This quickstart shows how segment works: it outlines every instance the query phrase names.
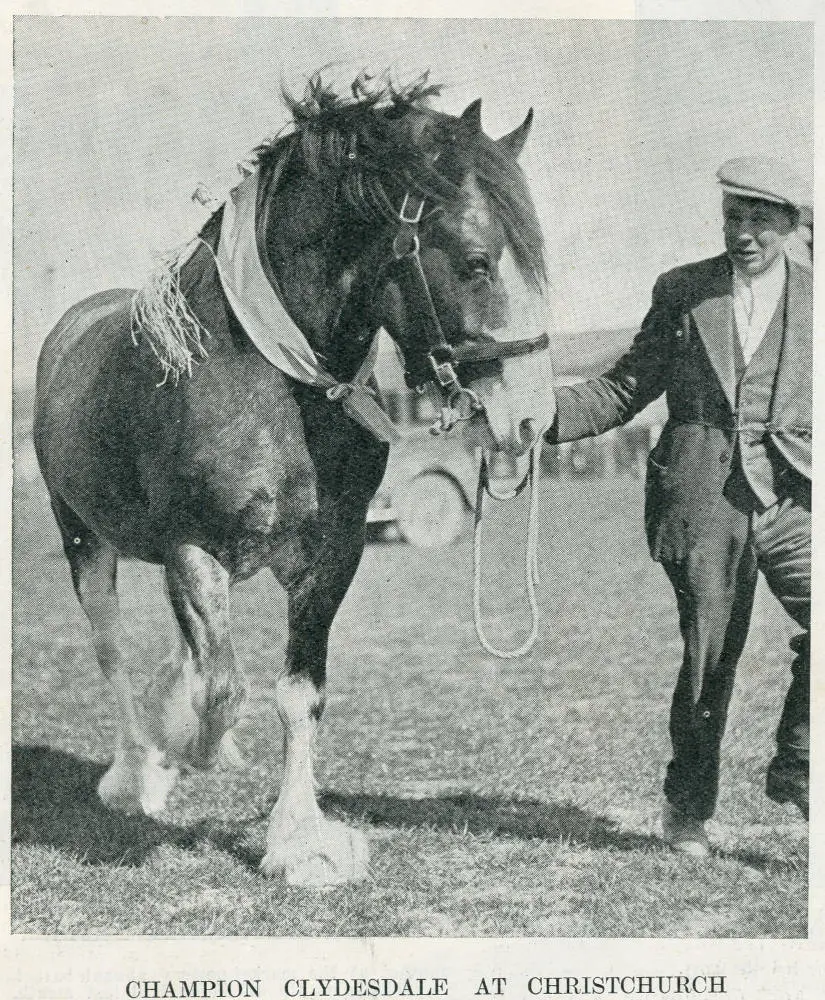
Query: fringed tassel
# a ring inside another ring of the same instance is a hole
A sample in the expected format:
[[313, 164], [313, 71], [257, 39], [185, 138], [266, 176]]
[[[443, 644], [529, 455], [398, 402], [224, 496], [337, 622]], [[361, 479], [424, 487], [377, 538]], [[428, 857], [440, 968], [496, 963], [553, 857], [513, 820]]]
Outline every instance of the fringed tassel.
[[181, 268], [192, 255], [201, 241], [197, 238], [163, 256], [145, 284], [133, 297], [131, 307], [131, 330], [133, 342], [137, 346], [142, 338], [156, 357], [164, 373], [160, 386], [171, 378], [176, 384], [183, 373], [191, 376], [193, 364], [208, 357], [202, 339], [209, 334], [190, 309], [179, 282]]

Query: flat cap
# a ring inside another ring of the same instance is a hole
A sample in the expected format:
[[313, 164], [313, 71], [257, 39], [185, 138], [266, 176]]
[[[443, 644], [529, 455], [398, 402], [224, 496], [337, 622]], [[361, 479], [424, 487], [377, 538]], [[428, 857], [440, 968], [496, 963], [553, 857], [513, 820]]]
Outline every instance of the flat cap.
[[716, 175], [724, 191], [740, 197], [764, 200], [791, 206], [796, 209], [810, 208], [812, 204], [812, 196], [809, 186], [783, 161], [771, 158], [744, 157], [729, 160], [720, 167]]

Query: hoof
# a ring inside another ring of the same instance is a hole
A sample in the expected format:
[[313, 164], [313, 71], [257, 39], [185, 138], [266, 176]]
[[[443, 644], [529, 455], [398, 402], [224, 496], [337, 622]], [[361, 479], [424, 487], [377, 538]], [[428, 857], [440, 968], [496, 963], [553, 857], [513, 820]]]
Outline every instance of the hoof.
[[102, 778], [98, 786], [98, 794], [104, 805], [113, 810], [130, 814], [155, 815], [164, 809], [167, 797], [174, 785], [178, 775], [178, 769], [165, 767], [161, 762], [163, 756], [155, 749], [145, 750], [141, 748], [125, 753], [119, 753], [112, 765]]
[[261, 871], [267, 875], [282, 875], [286, 883], [292, 886], [316, 889], [322, 889], [363, 880], [368, 874], [369, 851], [366, 838], [360, 831], [352, 829], [339, 822], [321, 820], [319, 824], [309, 822], [294, 830], [289, 837], [269, 848], [260, 865]]

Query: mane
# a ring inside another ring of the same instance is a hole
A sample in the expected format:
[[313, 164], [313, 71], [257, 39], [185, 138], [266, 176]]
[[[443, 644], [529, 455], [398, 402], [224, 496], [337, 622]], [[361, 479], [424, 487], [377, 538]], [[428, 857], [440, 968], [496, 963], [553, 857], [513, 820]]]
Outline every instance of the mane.
[[[313, 176], [329, 175], [340, 178], [336, 195], [352, 213], [365, 222], [396, 221], [399, 206], [390, 199], [388, 189], [410, 189], [437, 207], [462, 198], [461, 179], [472, 171], [503, 227], [506, 240], [520, 274], [530, 288], [541, 292], [547, 284], [543, 237], [526, 181], [515, 159], [484, 134], [458, 118], [434, 111], [429, 102], [442, 91], [442, 85], [430, 84], [428, 72], [404, 87], [395, 86], [386, 74], [376, 79], [361, 73], [352, 84], [349, 95], [339, 95], [316, 73], [310, 78], [300, 100], [282, 88], [283, 99], [293, 118], [295, 140], [304, 166]], [[262, 164], [280, 154], [280, 139], [260, 145], [255, 152]]]
[[[546, 285], [543, 237], [525, 179], [514, 157], [470, 123], [431, 109], [431, 99], [441, 93], [442, 86], [429, 83], [428, 72], [406, 86], [395, 85], [386, 73], [377, 79], [361, 72], [352, 84], [348, 95], [341, 95], [324, 83], [319, 72], [311, 76], [300, 100], [282, 87], [282, 98], [292, 117], [292, 132], [262, 143], [251, 154], [263, 170], [283, 155], [287, 143], [298, 155], [298, 165], [315, 177], [335, 177], [335, 198], [360, 222], [385, 224], [396, 220], [399, 207], [389, 192], [411, 190], [426, 199], [429, 210], [462, 199], [461, 181], [471, 171], [501, 224], [516, 267], [528, 287], [541, 293]], [[142, 338], [160, 362], [165, 377], [176, 380], [206, 355], [202, 340], [208, 335], [189, 308], [180, 289], [180, 273], [195, 245], [191, 243], [166, 257], [132, 303], [133, 339]]]

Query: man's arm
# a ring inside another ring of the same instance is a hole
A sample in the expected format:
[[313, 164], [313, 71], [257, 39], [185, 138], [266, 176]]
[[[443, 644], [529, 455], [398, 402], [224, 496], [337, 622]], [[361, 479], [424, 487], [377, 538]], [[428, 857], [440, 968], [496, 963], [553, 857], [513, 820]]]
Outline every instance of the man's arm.
[[658, 279], [652, 293], [652, 304], [631, 347], [612, 369], [598, 378], [572, 385], [558, 387], [555, 392], [557, 409], [555, 421], [546, 435], [546, 441], [556, 444], [601, 434], [630, 420], [665, 391], [674, 347], [674, 333], [680, 321], [678, 302], [666, 287], [669, 283], [665, 276]]

